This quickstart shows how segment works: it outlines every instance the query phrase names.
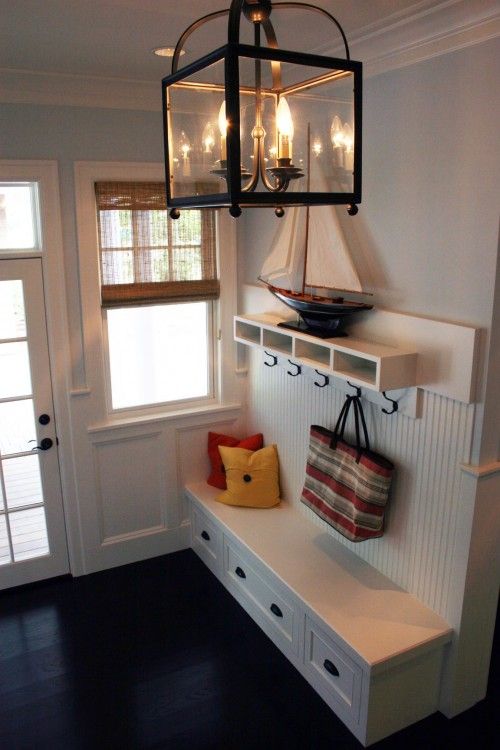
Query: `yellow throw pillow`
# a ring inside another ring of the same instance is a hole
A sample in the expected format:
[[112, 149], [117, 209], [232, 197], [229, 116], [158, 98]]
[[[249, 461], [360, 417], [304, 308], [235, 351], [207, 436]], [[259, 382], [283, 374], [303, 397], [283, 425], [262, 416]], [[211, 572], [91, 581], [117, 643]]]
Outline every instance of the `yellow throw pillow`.
[[218, 496], [216, 500], [222, 503], [238, 506], [266, 508], [277, 505], [280, 501], [279, 476], [278, 455], [276, 445], [271, 445], [256, 451], [252, 451], [243, 448], [219, 446], [219, 450], [224, 467], [227, 485], [227, 490]]

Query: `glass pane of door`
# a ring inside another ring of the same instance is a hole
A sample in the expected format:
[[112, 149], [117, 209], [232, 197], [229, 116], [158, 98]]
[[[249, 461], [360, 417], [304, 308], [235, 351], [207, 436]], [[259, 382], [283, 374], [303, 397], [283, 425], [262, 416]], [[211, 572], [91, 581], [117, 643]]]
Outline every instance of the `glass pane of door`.
[[0, 306], [0, 338], [4, 339], [8, 339], [26, 335], [26, 326], [23, 293], [23, 286], [20, 280], [1, 281]]
[[30, 355], [27, 334], [23, 283], [22, 279], [0, 280], [0, 309], [2, 316], [0, 326], [0, 565], [31, 559], [49, 554], [49, 548], [39, 456], [31, 450], [37, 445], [37, 434], [35, 425]]

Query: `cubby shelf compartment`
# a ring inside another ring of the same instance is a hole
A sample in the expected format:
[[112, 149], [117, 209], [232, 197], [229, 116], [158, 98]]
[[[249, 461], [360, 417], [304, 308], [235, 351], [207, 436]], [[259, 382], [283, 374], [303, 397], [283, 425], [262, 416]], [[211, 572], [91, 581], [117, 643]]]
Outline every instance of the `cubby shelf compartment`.
[[293, 339], [288, 335], [281, 332], [265, 328], [262, 329], [262, 343], [265, 348], [285, 354], [292, 355], [293, 351]]
[[249, 345], [255, 345], [259, 346], [261, 343], [261, 326], [248, 322], [240, 318], [235, 319], [234, 335], [235, 339], [241, 343]]
[[235, 316], [234, 331], [235, 340], [242, 344], [261, 347], [267, 351], [291, 357], [294, 362], [318, 369], [326, 373], [379, 392], [417, 386], [417, 356], [416, 352], [354, 338], [321, 339], [302, 333], [279, 328], [278, 324], [283, 320], [279, 315], [268, 314]]

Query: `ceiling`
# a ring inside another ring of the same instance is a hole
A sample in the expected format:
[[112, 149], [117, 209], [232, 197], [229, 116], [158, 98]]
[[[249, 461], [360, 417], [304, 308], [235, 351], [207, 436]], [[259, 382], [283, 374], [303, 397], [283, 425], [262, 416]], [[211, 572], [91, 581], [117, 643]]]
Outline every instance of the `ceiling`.
[[[152, 49], [159, 46], [174, 45], [181, 33], [188, 25], [201, 16], [229, 5], [229, 0], [42, 0], [0, 0], [0, 68], [90, 76], [99, 76], [144, 81], [156, 81], [170, 71], [170, 61], [152, 55]], [[336, 16], [351, 41], [368, 33], [375, 33], [388, 25], [434, 4], [433, 0], [310, 0]], [[273, 16], [280, 46], [308, 51], [331, 48], [339, 37], [333, 25], [326, 24], [320, 15], [296, 11], [275, 11]], [[187, 45], [189, 54], [182, 60], [187, 61], [224, 43], [226, 20], [209, 24], [192, 36]], [[246, 31], [251, 32], [251, 25], [243, 21]], [[351, 50], [355, 55], [355, 43]]]

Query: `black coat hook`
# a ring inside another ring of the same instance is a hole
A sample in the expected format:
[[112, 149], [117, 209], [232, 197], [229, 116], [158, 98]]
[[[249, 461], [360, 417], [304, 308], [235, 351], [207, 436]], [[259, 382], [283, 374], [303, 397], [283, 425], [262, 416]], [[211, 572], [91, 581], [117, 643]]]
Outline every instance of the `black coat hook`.
[[290, 376], [295, 377], [301, 374], [302, 368], [299, 364], [292, 362], [289, 358], [288, 360], [289, 364], [296, 368], [297, 368], [296, 372], [292, 372], [288, 369], [287, 372]]
[[388, 415], [390, 415], [397, 412], [398, 410], [398, 402], [388, 397], [387, 396], [385, 391], [382, 393], [385, 399], [392, 403], [392, 409], [393, 410], [389, 411], [386, 409], [382, 408], [382, 412]]
[[323, 383], [317, 382], [315, 379], [314, 384], [318, 387], [323, 388], [329, 384], [329, 377], [315, 369], [315, 371], [318, 375], [324, 379]]
[[277, 365], [278, 361], [278, 357], [275, 355], [271, 354], [266, 351], [264, 351], [265, 355], [269, 357], [273, 360], [272, 363], [266, 362], [265, 360], [264, 364], [269, 367], [273, 367]]
[[350, 381], [346, 381], [348, 385], [356, 390], [356, 397], [358, 397], [358, 398], [362, 396], [361, 387], [357, 386], [358, 385], [353, 385]]

